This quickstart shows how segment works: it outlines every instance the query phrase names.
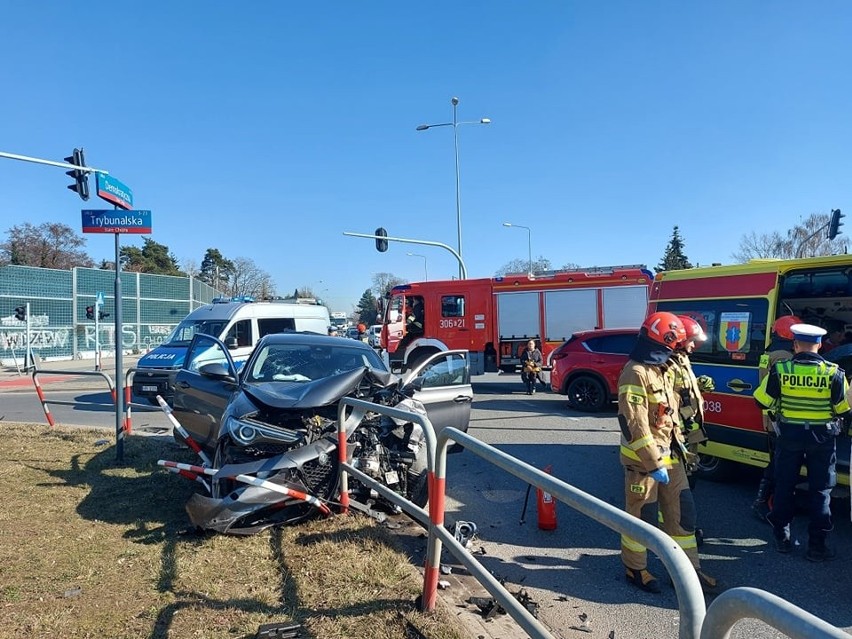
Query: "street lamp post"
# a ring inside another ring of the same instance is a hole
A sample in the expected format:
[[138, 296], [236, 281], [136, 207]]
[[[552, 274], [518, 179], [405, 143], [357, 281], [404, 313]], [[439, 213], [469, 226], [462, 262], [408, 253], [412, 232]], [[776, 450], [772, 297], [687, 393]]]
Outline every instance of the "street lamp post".
[[[416, 127], [416, 131], [423, 131], [433, 128], [447, 126], [452, 126], [454, 134], [455, 165], [456, 183], [456, 203], [457, 225], [457, 247], [459, 256], [462, 257], [462, 231], [461, 216], [460, 193], [460, 177], [459, 156], [458, 133], [458, 126], [465, 124], [490, 124], [492, 120], [484, 117], [477, 121], [458, 121], [457, 116], [457, 107], [460, 100], [456, 97], [452, 97], [451, 102], [453, 109], [453, 117], [452, 122], [433, 124], [423, 124]], [[462, 277], [461, 268], [460, 269], [460, 278]]]
[[423, 281], [428, 281], [428, 280], [427, 257], [425, 255], [410, 253], [412, 252], [407, 252], [407, 256], [419, 257], [423, 259], [424, 261], [424, 266], [425, 280]]
[[504, 227], [514, 227], [519, 228], [526, 229], [528, 234], [528, 259], [529, 261], [528, 272], [531, 277], [533, 274], [533, 265], [531, 247], [531, 229], [526, 226], [505, 222], [503, 224]]

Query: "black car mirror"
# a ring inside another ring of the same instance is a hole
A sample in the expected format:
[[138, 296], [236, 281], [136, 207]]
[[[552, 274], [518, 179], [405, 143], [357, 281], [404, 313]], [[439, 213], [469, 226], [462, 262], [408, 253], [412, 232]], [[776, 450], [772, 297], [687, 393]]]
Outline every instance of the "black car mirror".
[[227, 366], [218, 362], [210, 363], [203, 365], [198, 369], [200, 374], [206, 377], [234, 382], [236, 381]]
[[403, 390], [405, 392], [422, 391], [424, 386], [424, 380], [423, 376], [417, 376], [408, 382]]

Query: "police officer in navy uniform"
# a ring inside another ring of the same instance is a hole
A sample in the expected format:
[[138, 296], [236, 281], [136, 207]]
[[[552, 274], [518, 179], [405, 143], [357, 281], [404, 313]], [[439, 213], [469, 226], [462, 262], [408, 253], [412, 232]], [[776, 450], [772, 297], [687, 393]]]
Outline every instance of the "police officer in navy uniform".
[[783, 554], [793, 550], [790, 528], [794, 513], [794, 493], [803, 462], [807, 469], [810, 519], [808, 545], [806, 558], [817, 563], [834, 557], [834, 551], [825, 543], [832, 526], [829, 494], [836, 483], [835, 465], [836, 461], [835, 439], [842, 429], [848, 427], [852, 413], [846, 397], [848, 386], [843, 369], [823, 359], [818, 352], [825, 329], [807, 324], [795, 324], [789, 328], [793, 335], [794, 356], [791, 360], [777, 362], [754, 393], [756, 401], [774, 414], [778, 436], [775, 455], [775, 492], [773, 506], [767, 518], [773, 527], [776, 549]]

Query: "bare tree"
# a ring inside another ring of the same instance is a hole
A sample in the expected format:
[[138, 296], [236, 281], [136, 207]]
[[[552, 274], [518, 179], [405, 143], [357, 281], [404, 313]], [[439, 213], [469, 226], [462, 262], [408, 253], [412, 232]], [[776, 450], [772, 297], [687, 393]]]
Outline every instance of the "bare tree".
[[382, 272], [372, 274], [372, 291], [378, 299], [382, 300], [393, 287], [398, 285], [407, 283], [408, 280], [400, 278], [390, 273]]
[[847, 240], [840, 237], [830, 241], [827, 237], [827, 225], [831, 215], [827, 213], [813, 213], [782, 235], [777, 231], [759, 234], [753, 231], [742, 237], [738, 251], [732, 254], [732, 258], [738, 262], [746, 262], [751, 259], [762, 258], [770, 258], [789, 259], [799, 257], [810, 257], [836, 254], [845, 252]]
[[194, 258], [188, 258], [182, 261], [181, 266], [182, 270], [190, 277], [198, 277], [200, 271], [198, 263]]
[[229, 283], [229, 295], [234, 296], [246, 295], [261, 298], [274, 296], [275, 292], [275, 287], [270, 275], [261, 269], [249, 258], [238, 257], [232, 260], [233, 266]]
[[[529, 259], [516, 258], [506, 263], [495, 272], [496, 277], [511, 274], [527, 274], [530, 270], [530, 263]], [[551, 264], [550, 260], [542, 256], [540, 256], [532, 261], [532, 273], [547, 271], [551, 269]]]
[[44, 223], [35, 227], [29, 222], [9, 228], [7, 241], [0, 243], [0, 264], [22, 265], [66, 270], [75, 267], [94, 267], [94, 261], [81, 248], [85, 246], [86, 240], [75, 233], [71, 227], [58, 223]]

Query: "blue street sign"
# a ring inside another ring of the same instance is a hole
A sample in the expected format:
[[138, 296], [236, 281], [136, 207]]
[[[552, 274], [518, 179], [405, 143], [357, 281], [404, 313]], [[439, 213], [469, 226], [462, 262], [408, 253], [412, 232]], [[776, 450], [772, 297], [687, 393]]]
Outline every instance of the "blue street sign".
[[103, 292], [98, 292], [96, 298], [96, 305], [103, 306], [105, 301], [105, 297]]
[[96, 173], [97, 191], [97, 195], [102, 199], [113, 204], [118, 207], [125, 210], [129, 210], [133, 208], [133, 198], [131, 189], [113, 176]]
[[142, 234], [151, 234], [151, 211], [145, 210], [129, 210], [125, 211], [115, 210], [82, 210], [82, 233], [119, 233]]

